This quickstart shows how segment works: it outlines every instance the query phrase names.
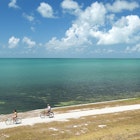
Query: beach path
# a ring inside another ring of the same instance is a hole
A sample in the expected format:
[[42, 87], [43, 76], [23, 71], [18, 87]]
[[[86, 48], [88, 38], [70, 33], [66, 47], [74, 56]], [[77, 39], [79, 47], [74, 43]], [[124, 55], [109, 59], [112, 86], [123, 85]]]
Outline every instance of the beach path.
[[21, 126], [33, 125], [39, 123], [48, 123], [54, 121], [65, 121], [72, 118], [75, 119], [73, 118], [78, 118], [86, 116], [95, 115], [107, 114], [112, 113], [122, 112], [126, 111], [139, 110], [140, 108], [140, 104], [136, 104], [134, 105], [119, 106], [113, 107], [109, 107], [98, 109], [90, 109], [84, 110], [72, 111], [65, 113], [63, 113], [55, 114], [55, 117], [53, 118], [45, 118], [43, 119], [39, 117], [41, 116], [35, 117], [34, 117], [22, 119], [22, 123], [20, 124], [6, 125], [5, 122], [0, 122], [0, 129], [4, 129], [16, 127]]

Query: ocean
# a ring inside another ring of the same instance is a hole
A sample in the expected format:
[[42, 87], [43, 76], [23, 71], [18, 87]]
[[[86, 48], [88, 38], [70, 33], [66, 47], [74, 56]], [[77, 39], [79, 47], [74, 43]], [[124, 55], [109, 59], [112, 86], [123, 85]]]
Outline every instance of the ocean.
[[12, 59], [9, 58], [5, 59], [0, 59], [0, 114], [11, 113], [15, 108], [19, 111], [26, 111], [36, 109], [45, 108], [48, 103], [53, 107], [59, 106], [72, 105], [84, 103], [92, 103], [94, 102], [111, 100], [135, 97], [140, 97], [140, 59], [85, 59], [75, 58], [71, 59], [61, 58], [27, 59]]

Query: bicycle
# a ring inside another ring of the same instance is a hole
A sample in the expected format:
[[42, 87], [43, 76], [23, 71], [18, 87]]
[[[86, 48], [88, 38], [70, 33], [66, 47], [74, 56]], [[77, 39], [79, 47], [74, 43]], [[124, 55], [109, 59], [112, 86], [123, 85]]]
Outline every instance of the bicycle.
[[54, 116], [54, 114], [51, 110], [50, 112], [42, 111], [40, 114], [40, 118], [45, 118], [46, 117], [53, 118]]
[[17, 119], [16, 117], [14, 121], [13, 118], [8, 118], [5, 120], [5, 124], [8, 125], [17, 124], [21, 124], [22, 123], [22, 119], [19, 117], [17, 117]]

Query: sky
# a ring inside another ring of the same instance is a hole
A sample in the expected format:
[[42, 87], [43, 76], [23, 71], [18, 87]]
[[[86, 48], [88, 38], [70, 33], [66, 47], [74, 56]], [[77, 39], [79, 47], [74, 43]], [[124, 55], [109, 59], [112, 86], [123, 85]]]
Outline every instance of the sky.
[[140, 0], [1, 0], [0, 3], [0, 58], [140, 58]]

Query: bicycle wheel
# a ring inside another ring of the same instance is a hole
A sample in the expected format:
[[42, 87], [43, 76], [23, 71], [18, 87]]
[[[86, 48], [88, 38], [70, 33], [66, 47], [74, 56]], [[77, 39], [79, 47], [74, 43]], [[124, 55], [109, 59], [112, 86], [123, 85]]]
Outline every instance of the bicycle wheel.
[[13, 122], [14, 121], [10, 118], [7, 118], [5, 121], [6, 126], [7, 125], [11, 125]]
[[54, 117], [54, 113], [52, 112], [49, 113], [49, 118], [53, 118]]
[[15, 123], [15, 124], [19, 124], [22, 123], [22, 119], [20, 118], [16, 118]]

